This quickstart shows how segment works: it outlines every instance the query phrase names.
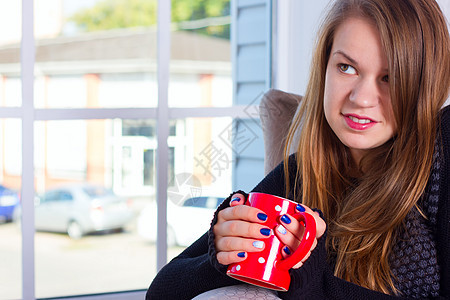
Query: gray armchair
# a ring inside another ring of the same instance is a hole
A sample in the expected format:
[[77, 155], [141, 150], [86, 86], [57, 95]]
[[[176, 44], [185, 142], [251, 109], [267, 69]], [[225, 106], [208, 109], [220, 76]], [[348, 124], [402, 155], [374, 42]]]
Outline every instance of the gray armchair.
[[199, 295], [191, 300], [226, 300], [247, 299], [270, 300], [282, 299], [277, 296], [275, 291], [246, 284], [238, 285], [224, 287], [209, 291]]
[[[283, 156], [284, 146], [290, 125], [294, 117], [298, 111], [299, 103], [303, 96], [272, 89], [265, 93], [260, 103], [260, 118], [263, 130], [265, 154], [264, 165], [265, 174], [267, 174], [283, 160]], [[294, 147], [291, 147], [288, 152], [292, 153], [295, 151]], [[294, 136], [294, 140], [298, 138]]]

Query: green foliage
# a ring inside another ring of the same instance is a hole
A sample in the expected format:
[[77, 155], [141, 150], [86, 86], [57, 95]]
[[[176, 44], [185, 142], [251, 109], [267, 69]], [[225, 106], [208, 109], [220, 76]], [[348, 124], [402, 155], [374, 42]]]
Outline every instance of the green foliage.
[[[156, 24], [157, 18], [157, 0], [104, 0], [90, 8], [81, 10], [69, 18], [69, 21], [74, 22], [79, 29], [83, 31], [93, 31], [114, 29], [119, 28], [142, 27], [152, 26]], [[230, 15], [230, 0], [171, 0], [172, 8], [172, 21], [176, 24], [180, 22], [190, 21], [225, 16]], [[224, 38], [229, 38], [230, 25], [226, 25], [208, 26], [189, 30], [204, 34], [212, 35]]]
[[90, 8], [81, 10], [73, 15], [69, 20], [74, 22], [81, 30], [88, 31], [93, 31], [142, 26], [150, 26], [156, 24], [157, 4], [157, 0], [105, 0]]
[[172, 0], [172, 21], [177, 22], [191, 20], [196, 20], [211, 17], [217, 17], [227, 15], [229, 15], [230, 0]]

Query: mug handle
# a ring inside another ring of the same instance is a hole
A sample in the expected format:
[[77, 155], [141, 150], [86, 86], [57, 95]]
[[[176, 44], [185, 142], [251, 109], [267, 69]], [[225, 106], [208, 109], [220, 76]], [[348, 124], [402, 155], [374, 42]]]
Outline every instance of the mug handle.
[[304, 212], [300, 213], [294, 215], [294, 217], [299, 217], [299, 221], [305, 223], [305, 229], [302, 240], [296, 251], [290, 256], [284, 259], [280, 260], [276, 262], [276, 268], [285, 270], [289, 270], [299, 262], [307, 255], [311, 248], [313, 244], [314, 240], [316, 236], [316, 223], [314, 217], [308, 213]]

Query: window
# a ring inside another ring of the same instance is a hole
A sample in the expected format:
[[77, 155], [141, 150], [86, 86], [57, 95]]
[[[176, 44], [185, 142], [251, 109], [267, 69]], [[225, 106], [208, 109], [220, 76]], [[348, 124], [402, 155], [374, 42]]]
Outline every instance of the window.
[[[22, 266], [22, 259], [21, 255], [23, 247], [21, 241], [21, 232], [20, 227], [12, 222], [16, 216], [15, 214], [20, 206], [21, 190], [21, 168], [22, 164], [21, 151], [21, 124], [19, 119], [0, 119], [0, 141], [10, 140], [7, 148], [3, 142], [0, 151], [2, 158], [1, 166], [0, 197], [0, 251], [2, 254], [2, 259], [0, 259], [0, 267], [2, 271], [0, 274], [0, 290], [2, 291], [0, 299], [20, 299], [22, 287], [22, 276], [21, 272]], [[9, 178], [5, 178], [5, 173], [11, 174]]]
[[[0, 232], [7, 245], [0, 250], [7, 259], [1, 261], [0, 289], [3, 297], [29, 299], [100, 294], [100, 298], [114, 298], [117, 292], [126, 292], [127, 299], [141, 299], [157, 270], [206, 230], [216, 207], [233, 188], [233, 179], [245, 165], [237, 163], [249, 159], [237, 148], [237, 125], [247, 121], [257, 123], [247, 111], [257, 106], [257, 102], [234, 101], [232, 63], [234, 47], [230, 37], [233, 6], [232, 0], [215, 1], [216, 7], [210, 11], [200, 5], [191, 7], [192, 11], [180, 10], [184, 1], [172, 1], [172, 18], [168, 1], [129, 0], [111, 2], [125, 6], [112, 8], [125, 13], [127, 23], [120, 28], [104, 26], [96, 27], [88, 21], [109, 1], [47, 0], [37, 1], [23, 0], [22, 7], [14, 1], [0, 4], [5, 16], [1, 21], [10, 30], [0, 41], [0, 137], [4, 146], [0, 149], [0, 183], [14, 190], [21, 201], [0, 201], [17, 206], [14, 222], [0, 224]], [[181, 205], [186, 199], [201, 196], [205, 199], [204, 207], [192, 213], [194, 219], [182, 223], [178, 214], [186, 215], [186, 210], [199, 208]], [[253, 99], [257, 98], [241, 81], [242, 89]], [[257, 157], [260, 166], [254, 169], [256, 174], [262, 167], [261, 157]], [[258, 9], [270, 2], [264, 0], [254, 8]], [[142, 225], [140, 220], [150, 220], [149, 224]], [[25, 20], [24, 27], [20, 28], [21, 17]], [[195, 231], [184, 224], [193, 224]], [[111, 190], [107, 195], [98, 191]], [[135, 3], [140, 9], [133, 12]], [[177, 29], [171, 32], [171, 24]]]

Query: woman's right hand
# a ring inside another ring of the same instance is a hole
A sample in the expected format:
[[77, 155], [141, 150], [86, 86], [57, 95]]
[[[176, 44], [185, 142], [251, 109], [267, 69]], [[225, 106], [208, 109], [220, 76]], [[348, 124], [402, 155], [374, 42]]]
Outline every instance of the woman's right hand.
[[215, 237], [215, 246], [217, 254], [217, 259], [220, 264], [227, 265], [245, 260], [248, 252], [258, 252], [263, 250], [265, 246], [264, 240], [274, 234], [270, 228], [263, 225], [267, 218], [266, 214], [262, 211], [256, 208], [245, 205], [245, 197], [240, 194], [234, 194], [230, 203], [230, 207], [221, 210], [218, 214], [217, 223], [213, 226], [213, 230]]

